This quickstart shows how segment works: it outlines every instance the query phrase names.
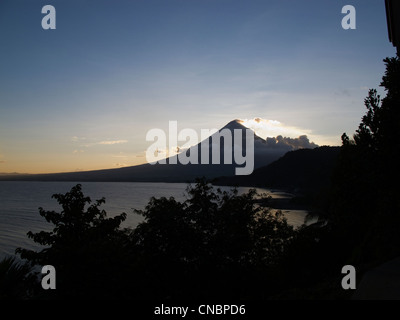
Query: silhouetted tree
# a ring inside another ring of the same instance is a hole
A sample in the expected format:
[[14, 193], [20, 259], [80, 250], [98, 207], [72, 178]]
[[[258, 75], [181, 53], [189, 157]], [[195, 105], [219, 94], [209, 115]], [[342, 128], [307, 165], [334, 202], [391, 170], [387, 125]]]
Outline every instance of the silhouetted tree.
[[31, 250], [19, 248], [16, 251], [22, 258], [40, 266], [47, 265], [52, 265], [56, 268], [57, 289], [50, 293], [57, 296], [80, 298], [106, 297], [115, 293], [115, 284], [119, 284], [118, 269], [123, 263], [123, 250], [126, 244], [126, 238], [124, 232], [119, 229], [120, 223], [126, 219], [126, 213], [110, 218], [106, 218], [106, 212], [98, 207], [105, 202], [104, 197], [92, 204], [85, 210], [85, 206], [91, 203], [91, 199], [83, 195], [80, 183], [65, 194], [54, 194], [53, 196], [62, 207], [61, 213], [53, 211], [46, 211], [42, 208], [39, 208], [40, 213], [46, 220], [55, 225], [51, 232], [42, 231], [37, 233], [28, 232], [28, 236], [35, 242], [47, 247], [38, 252]]
[[382, 100], [376, 90], [372, 88], [364, 101], [367, 111], [354, 135], [352, 141], [345, 133], [342, 137], [342, 148], [333, 179], [333, 188], [330, 211], [327, 219], [338, 236], [337, 241], [342, 244], [342, 249], [348, 251], [349, 259], [354, 262], [363, 262], [390, 258], [400, 253], [400, 235], [398, 227], [400, 222], [400, 204], [398, 191], [400, 152], [400, 62], [398, 57], [384, 59], [386, 70], [381, 83], [387, 94]]
[[178, 297], [182, 298], [195, 297], [242, 297], [249, 294], [256, 296], [257, 286], [260, 291], [268, 292], [272, 283], [272, 272], [279, 263], [285, 248], [293, 237], [295, 232], [280, 212], [273, 212], [267, 206], [268, 198], [260, 199], [254, 189], [239, 196], [237, 190], [223, 192], [219, 189], [215, 190], [205, 179], [199, 179], [195, 185], [188, 188], [188, 199], [184, 202], [179, 202], [172, 198], [151, 199], [145, 210], [135, 211], [146, 219], [134, 230], [133, 237], [143, 264], [143, 274], [147, 274], [146, 282], [149, 286], [149, 294], [155, 294], [160, 297]]
[[273, 296], [292, 285], [285, 280], [286, 275], [282, 271], [282, 263], [287, 260], [286, 251], [297, 237], [297, 231], [288, 224], [281, 211], [275, 211], [269, 208], [269, 196], [257, 194], [255, 190], [239, 195], [236, 189], [229, 191], [216, 190], [203, 178], [187, 188], [187, 200], [180, 202], [173, 198], [151, 198], [144, 210], [135, 210], [145, 218], [134, 230], [121, 229], [120, 224], [125, 218], [125, 214], [106, 219], [106, 213], [99, 208], [105, 199], [98, 200], [92, 205], [90, 198], [83, 195], [81, 185], [77, 185], [64, 195], [60, 194], [53, 195], [62, 207], [61, 213], [40, 209], [40, 214], [54, 225], [53, 231], [29, 232], [28, 236], [46, 248], [38, 252], [19, 248], [17, 252], [37, 266], [52, 265], [56, 268], [57, 290], [42, 290], [39, 283], [36, 284], [35, 298], [121, 298], [141, 300], [146, 299], [241, 298], [265, 298]]

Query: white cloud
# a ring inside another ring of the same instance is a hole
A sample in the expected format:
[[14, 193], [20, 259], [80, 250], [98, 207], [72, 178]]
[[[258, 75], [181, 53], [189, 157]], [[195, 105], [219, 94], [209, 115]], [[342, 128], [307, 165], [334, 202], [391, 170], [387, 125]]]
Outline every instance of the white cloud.
[[86, 140], [86, 138], [84, 137], [73, 136], [71, 139], [72, 142], [78, 142], [84, 140]]
[[102, 145], [108, 145], [121, 144], [129, 142], [126, 140], [108, 140], [106, 141], [102, 141], [97, 143], [97, 144]]
[[312, 130], [304, 129], [292, 126], [288, 126], [281, 122], [276, 120], [271, 120], [260, 118], [254, 118], [252, 119], [245, 119], [239, 120], [243, 125], [254, 130], [257, 135], [264, 139], [271, 137], [275, 137], [279, 136], [291, 138], [297, 138], [301, 136], [306, 136], [313, 142], [321, 146], [324, 145], [340, 145], [340, 135], [337, 136], [333, 135], [321, 135], [315, 134]]
[[121, 144], [128, 143], [128, 140], [106, 140], [102, 141], [96, 142], [82, 144], [81, 147], [85, 147], [87, 148], [92, 147], [98, 145], [110, 145]]
[[299, 129], [299, 128], [287, 126], [280, 122], [276, 120], [272, 120], [260, 118], [256, 118], [252, 119], [243, 119], [239, 120], [243, 125], [249, 128], [254, 130], [257, 135], [263, 138], [271, 137], [275, 137], [280, 135], [286, 137], [293, 137], [291, 138], [298, 137], [304, 135], [308, 135], [312, 132], [309, 130]]

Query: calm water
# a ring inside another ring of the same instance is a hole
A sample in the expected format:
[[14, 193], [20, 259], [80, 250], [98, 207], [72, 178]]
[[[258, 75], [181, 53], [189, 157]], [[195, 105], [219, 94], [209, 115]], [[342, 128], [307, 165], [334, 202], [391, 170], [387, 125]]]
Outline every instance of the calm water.
[[[44, 218], [40, 216], [38, 208], [42, 207], [46, 210], [54, 210], [60, 213], [60, 207], [55, 199], [51, 198], [54, 193], [67, 193], [77, 183], [71, 182], [8, 182], [0, 181], [0, 258], [9, 255], [13, 255], [17, 247], [36, 249], [40, 248], [25, 234], [29, 231], [36, 232], [43, 230], [49, 231], [54, 226], [46, 222]], [[107, 213], [108, 218], [126, 212], [128, 218], [123, 222], [122, 227], [135, 227], [143, 218], [134, 213], [132, 209], [143, 209], [151, 197], [173, 196], [176, 200], [185, 201], [187, 184], [181, 183], [135, 183], [109, 182], [105, 183], [99, 182], [86, 182], [81, 184], [84, 196], [89, 196], [92, 201], [105, 197], [107, 202], [101, 206]], [[307, 212], [300, 210], [285, 211], [290, 224], [297, 226], [303, 223]], [[273, 192], [272, 197], [285, 197], [285, 193]], [[239, 192], [245, 192], [250, 188], [239, 188]], [[268, 190], [259, 189], [260, 193]], [[222, 187], [221, 189], [230, 189]]]

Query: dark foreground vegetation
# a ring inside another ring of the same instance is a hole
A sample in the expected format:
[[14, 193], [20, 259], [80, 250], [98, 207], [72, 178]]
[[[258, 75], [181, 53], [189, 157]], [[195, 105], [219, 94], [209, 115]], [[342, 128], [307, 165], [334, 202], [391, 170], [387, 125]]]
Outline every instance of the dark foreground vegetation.
[[[398, 194], [400, 151], [400, 63], [398, 58], [386, 58], [386, 71], [381, 84], [388, 94], [382, 100], [372, 88], [365, 100], [367, 112], [352, 139], [343, 133], [341, 146], [324, 199], [320, 202], [319, 223], [293, 230], [279, 211], [269, 209], [269, 199], [256, 194], [254, 190], [240, 196], [234, 189], [230, 192], [217, 191], [203, 178], [188, 188], [186, 201], [180, 203], [173, 198], [152, 198], [144, 210], [135, 212], [145, 218], [135, 229], [121, 229], [120, 225], [126, 217], [125, 213], [110, 219], [101, 208], [104, 198], [93, 203], [83, 193], [79, 184], [66, 193], [53, 195], [63, 209], [59, 212], [46, 211], [40, 207], [40, 214], [55, 227], [51, 232], [28, 233], [29, 238], [47, 248], [37, 252], [20, 248], [16, 251], [24, 260], [9, 258], [0, 262], [0, 298], [52, 299], [71, 298], [75, 299], [98, 298], [157, 300], [216, 298], [227, 299], [348, 299], [352, 291], [341, 288], [341, 270], [344, 265], [353, 264], [360, 275], [371, 267], [400, 255], [400, 198]], [[33, 268], [51, 264], [56, 268], [57, 290], [43, 290], [40, 284], [41, 271]]]
[[[28, 233], [29, 237], [47, 248], [37, 252], [20, 248], [16, 251], [29, 262], [20, 265], [14, 260], [5, 267], [4, 273], [11, 274], [10, 270], [21, 267], [25, 271], [8, 280], [25, 289], [14, 293], [11, 286], [3, 287], [2, 298], [16, 297], [33, 299], [64, 298], [84, 299], [91, 298], [145, 299], [192, 299], [211, 298], [272, 299], [298, 294], [291, 291], [293, 287], [307, 288], [328, 275], [326, 271], [316, 274], [310, 267], [316, 260], [329, 265], [331, 255], [320, 251], [316, 257], [311, 252], [318, 243], [315, 238], [316, 228], [296, 230], [288, 224], [280, 211], [273, 211], [268, 207], [269, 197], [259, 195], [253, 190], [240, 196], [234, 188], [231, 192], [216, 191], [205, 179], [201, 179], [187, 189], [187, 201], [179, 202], [172, 198], [152, 198], [144, 210], [136, 212], [145, 218], [135, 229], [121, 229], [120, 224], [126, 217], [125, 213], [109, 219], [100, 207], [104, 198], [91, 203], [90, 197], [85, 197], [79, 184], [66, 193], [53, 195], [62, 207], [61, 212], [46, 211], [40, 207], [40, 214], [55, 227], [49, 232]], [[26, 279], [27, 271], [34, 266], [53, 265], [56, 270], [56, 290], [42, 290], [40, 269], [36, 270], [38, 276], [32, 275]], [[298, 251], [303, 245], [305, 250]]]

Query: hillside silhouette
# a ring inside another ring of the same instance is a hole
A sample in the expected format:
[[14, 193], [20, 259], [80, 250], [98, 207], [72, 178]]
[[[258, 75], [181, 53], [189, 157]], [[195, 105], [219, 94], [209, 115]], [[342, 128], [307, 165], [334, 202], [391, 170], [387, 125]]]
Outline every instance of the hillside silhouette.
[[268, 165], [257, 169], [250, 175], [246, 176], [224, 177], [215, 179], [214, 183], [217, 185], [262, 187], [285, 190], [291, 192], [313, 192], [329, 186], [331, 177], [340, 151], [340, 147], [323, 146], [313, 149], [302, 149], [289, 152], [277, 160]]

